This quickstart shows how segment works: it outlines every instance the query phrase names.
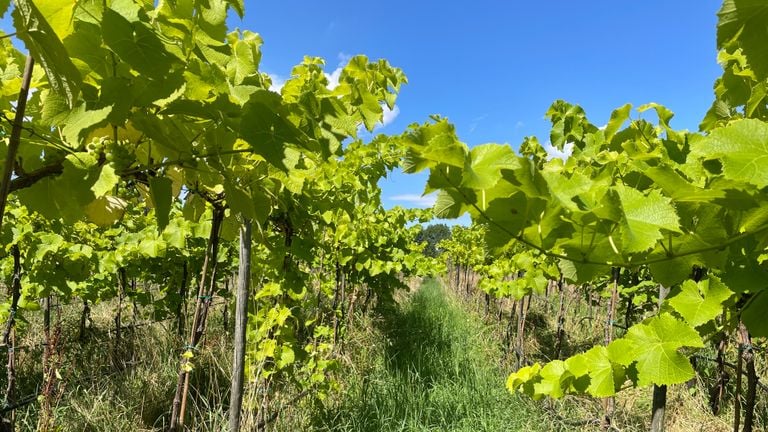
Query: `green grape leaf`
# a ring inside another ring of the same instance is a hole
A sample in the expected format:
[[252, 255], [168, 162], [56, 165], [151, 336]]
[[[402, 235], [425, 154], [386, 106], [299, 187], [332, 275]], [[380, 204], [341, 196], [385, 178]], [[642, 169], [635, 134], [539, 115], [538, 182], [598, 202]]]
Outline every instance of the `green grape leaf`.
[[264, 223], [268, 218], [272, 210], [272, 198], [263, 190], [255, 187], [251, 189], [251, 195], [254, 211], [255, 209], [255, 216], [254, 221], [260, 224]]
[[32, 0], [46, 21], [51, 27], [60, 40], [64, 40], [73, 31], [73, 11], [76, 3], [63, 3], [57, 0]]
[[768, 4], [762, 0], [725, 0], [718, 14], [719, 20], [717, 28], [717, 46], [721, 49], [728, 47], [733, 40], [738, 41], [738, 45], [743, 51], [749, 63], [760, 81], [768, 77], [768, 57], [765, 53], [765, 41], [768, 37], [768, 27], [766, 23], [768, 19]]
[[261, 54], [260, 47], [263, 42], [261, 38], [258, 34], [248, 31], [243, 31], [243, 38], [238, 40], [233, 44], [232, 51], [233, 56], [230, 62], [227, 66], [227, 70], [235, 86], [243, 84], [244, 80], [258, 73], [258, 66], [261, 59]]
[[491, 201], [485, 210], [485, 215], [493, 222], [488, 224], [488, 230], [486, 233], [486, 243], [492, 248], [497, 248], [505, 245], [516, 236], [520, 235], [525, 225], [528, 216], [526, 211], [528, 207], [528, 200], [524, 193], [518, 192], [507, 198], [498, 198]]
[[280, 354], [276, 360], [276, 366], [278, 369], [282, 369], [294, 363], [295, 359], [295, 355], [294, 351], [292, 347], [287, 345], [283, 345], [280, 350]]
[[150, 194], [155, 211], [155, 215], [158, 226], [158, 231], [162, 232], [169, 222], [169, 216], [173, 199], [172, 190], [172, 179], [165, 177], [151, 177], [149, 180], [149, 184]]
[[[65, 97], [69, 106], [73, 106], [79, 94], [82, 78], [78, 70], [73, 63], [67, 51], [58, 35], [32, 0], [17, 0], [13, 11], [14, 21], [14, 26], [18, 31], [17, 37], [23, 41], [33, 57], [42, 65], [52, 89]], [[60, 3], [48, 0], [45, 5], [57, 4], [60, 9], [67, 9], [66, 5], [62, 7]], [[61, 31], [60, 20], [56, 19], [55, 22]], [[45, 8], [50, 12], [54, 9]]]
[[468, 153], [467, 146], [458, 140], [454, 126], [444, 119], [440, 119], [436, 123], [414, 126], [399, 139], [401, 145], [410, 149], [403, 163], [403, 170], [408, 173], [415, 173], [438, 164], [443, 164], [463, 169]]
[[679, 219], [670, 199], [663, 196], [655, 189], [646, 195], [636, 189], [621, 185], [617, 185], [614, 189], [618, 195], [623, 213], [622, 224], [622, 248], [624, 252], [629, 253], [643, 252], [652, 248], [663, 236], [661, 229], [680, 233]]
[[255, 218], [256, 214], [256, 210], [254, 205], [254, 201], [249, 192], [233, 182], [226, 181], [224, 184], [227, 204], [234, 214], [242, 215], [243, 217], [251, 220]]
[[768, 270], [756, 260], [742, 256], [740, 260], [734, 260], [725, 268], [725, 272], [720, 276], [722, 281], [733, 291], [740, 294], [745, 293], [755, 293], [764, 290], [768, 288]]
[[425, 187], [424, 194], [427, 194], [440, 189], [454, 189], [461, 183], [462, 171], [460, 168], [442, 164], [440, 164], [430, 169], [429, 176]]
[[609, 120], [604, 130], [606, 140], [610, 141], [611, 139], [621, 127], [625, 121], [629, 118], [629, 116], [632, 106], [631, 104], [626, 104], [621, 107], [617, 109], [612, 112]]
[[368, 131], [373, 131], [374, 127], [381, 120], [383, 113], [383, 109], [374, 95], [364, 90], [360, 91], [363, 103], [360, 106], [360, 113], [362, 114], [364, 125]]
[[35, 261], [40, 261], [44, 259], [46, 254], [50, 252], [53, 253], [57, 252], [65, 243], [64, 238], [60, 235], [53, 233], [40, 234], [39, 238], [41, 242], [36, 251], [34, 257]]
[[493, 187], [498, 181], [502, 179], [501, 172], [502, 169], [514, 169], [519, 168], [519, 163], [517, 163], [517, 157], [511, 147], [507, 145], [493, 144], [479, 145], [471, 149], [467, 158], [465, 164], [461, 186], [473, 189], [488, 189]]
[[243, 108], [242, 118], [240, 126], [240, 136], [251, 145], [255, 153], [260, 155], [275, 167], [285, 170], [292, 168], [286, 156], [287, 147], [291, 145], [296, 146], [304, 134], [289, 122], [286, 118], [279, 114], [280, 98], [274, 93], [264, 90], [259, 90], [253, 94]]
[[756, 208], [746, 211], [740, 221], [738, 229], [740, 233], [753, 232], [759, 230], [768, 224], [768, 206], [761, 206]]
[[32, 211], [36, 211], [48, 219], [54, 219], [63, 218], [65, 222], [72, 223], [82, 219], [84, 215], [84, 208], [95, 200], [95, 196], [91, 188], [96, 180], [96, 170], [92, 168], [97, 162], [92, 156], [86, 153], [75, 153], [67, 156], [63, 163], [62, 174], [56, 177], [47, 177], [37, 182], [30, 187], [22, 189], [16, 192], [21, 202]]
[[569, 392], [580, 394], [584, 394], [588, 392], [589, 387], [591, 383], [591, 377], [588, 375], [590, 366], [589, 359], [584, 353], [573, 356], [565, 360], [566, 367], [573, 378], [569, 383], [570, 388]]
[[538, 362], [532, 365], [523, 367], [509, 375], [506, 382], [506, 387], [509, 392], [514, 392], [519, 389], [524, 393], [536, 399], [534, 387], [534, 384], [540, 380], [540, 374], [541, 366]]
[[713, 130], [706, 138], [691, 142], [691, 154], [700, 158], [712, 159], [719, 158], [722, 163], [722, 171], [725, 178], [749, 183], [761, 188], [768, 186], [768, 124], [760, 120], [752, 119], [747, 119], [732, 122], [727, 126]]
[[439, 190], [433, 209], [436, 217], [449, 219], [452, 218], [456, 218], [462, 215], [466, 209], [463, 203], [464, 201], [463, 197], [457, 190]]
[[162, 42], [154, 31], [141, 21], [132, 22], [115, 10], [109, 8], [104, 11], [101, 26], [104, 43], [123, 61], [128, 64], [141, 74], [151, 78], [162, 79], [168, 75], [173, 64], [173, 56], [167, 52]]
[[199, 41], [204, 41], [205, 45], [210, 45], [217, 46], [226, 36], [226, 24], [228, 1], [224, 0], [207, 0], [200, 9], [202, 18], [198, 24], [204, 31], [205, 38], [202, 38], [200, 33], [196, 34]]
[[180, 250], [184, 250], [186, 246], [186, 238], [189, 233], [186, 221], [182, 218], [174, 217], [166, 228], [162, 233], [162, 239], [166, 242], [168, 246]]
[[696, 265], [703, 265], [702, 259], [697, 255], [686, 255], [684, 256], [651, 264], [650, 263], [649, 267], [653, 280], [665, 286], [670, 287], [680, 283], [690, 278], [691, 269]]
[[682, 383], [693, 377], [695, 373], [687, 357], [678, 351], [682, 347], [700, 348], [704, 346], [700, 335], [689, 325], [667, 313], [662, 314], [630, 327], [625, 337], [614, 342], [623, 348], [610, 351], [618, 363], [626, 364], [630, 361], [637, 361], [638, 383], [642, 387], [651, 384], [662, 385], [668, 385]]
[[262, 285], [261, 289], [256, 292], [254, 299], [257, 300], [268, 297], [277, 297], [283, 294], [283, 290], [281, 285], [273, 282], [269, 282]]
[[672, 111], [666, 107], [657, 103], [651, 102], [638, 107], [637, 111], [641, 113], [651, 109], [652, 109], [656, 112], [659, 122], [665, 129], [669, 129], [669, 124], [674, 115]]
[[567, 389], [569, 379], [573, 378], [566, 367], [565, 362], [558, 360], [553, 360], [544, 366], [539, 373], [541, 380], [534, 384], [534, 391], [538, 394], [546, 395], [553, 398], [560, 398], [564, 396]]
[[11, 0], [0, 0], [0, 18], [4, 17], [10, 5]]
[[667, 196], [671, 197], [674, 202], [710, 202], [715, 199], [725, 197], [725, 192], [715, 189], [703, 189], [695, 186], [685, 179], [676, 171], [671, 167], [667, 165], [661, 165], [643, 170], [643, 174], [649, 177]]
[[589, 192], [594, 183], [590, 178], [583, 174], [576, 172], [570, 176], [566, 176], [561, 169], [547, 165], [542, 172], [542, 176], [545, 180], [554, 198], [558, 200], [561, 205], [571, 211], [578, 211], [579, 207], [573, 198], [581, 194]]
[[768, 337], [768, 319], [765, 318], [768, 316], [768, 290], [764, 290], [759, 292], [750, 300], [742, 311], [741, 318], [747, 328], [753, 337]]
[[233, 8], [241, 19], [243, 19], [245, 6], [244, 5], [244, 0], [226, 0], [226, 3]]
[[97, 198], [100, 198], [112, 191], [120, 179], [116, 174], [114, 169], [111, 165], [107, 164], [102, 166], [98, 179], [91, 188]]
[[182, 209], [182, 213], [185, 219], [192, 222], [198, 222], [204, 213], [206, 209], [206, 204], [204, 200], [196, 195], [192, 194], [194, 195], [189, 196], [188, 195], [184, 201], [184, 205]]
[[558, 267], [565, 279], [574, 283], [588, 283], [610, 272], [611, 267], [608, 265], [601, 265], [585, 263], [563, 259], [558, 260]]
[[680, 293], [669, 299], [669, 303], [691, 326], [696, 327], [708, 322], [720, 315], [723, 311], [723, 303], [733, 295], [732, 291], [716, 277], [710, 275], [710, 277], [697, 283], [691, 280], [686, 280], [682, 285]]
[[100, 109], [87, 110], [86, 103], [82, 103], [77, 107], [69, 112], [63, 121], [65, 125], [62, 131], [64, 138], [68, 145], [74, 148], [79, 147], [81, 138], [83, 133], [104, 122], [112, 111], [112, 106], [105, 107]]
[[162, 239], [158, 238], [145, 238], [140, 241], [137, 251], [144, 257], [153, 258], [161, 257], [165, 255], [166, 247], [166, 243]]
[[128, 203], [122, 199], [114, 196], [105, 195], [98, 198], [86, 206], [84, 209], [85, 214], [92, 223], [101, 226], [107, 226], [111, 225], [122, 217], [127, 209]]
[[589, 366], [589, 371], [590, 383], [587, 389], [588, 393], [596, 397], [605, 397], [614, 395], [619, 387], [623, 384], [624, 378], [623, 369], [619, 366], [613, 364], [609, 356], [609, 352], [607, 348], [603, 346], [595, 346], [582, 355]]

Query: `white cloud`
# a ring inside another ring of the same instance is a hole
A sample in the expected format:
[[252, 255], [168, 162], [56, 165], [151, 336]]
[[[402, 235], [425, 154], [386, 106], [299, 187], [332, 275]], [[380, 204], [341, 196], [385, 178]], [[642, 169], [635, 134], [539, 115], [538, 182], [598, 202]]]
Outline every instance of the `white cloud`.
[[286, 79], [276, 74], [268, 74], [272, 82], [272, 83], [269, 88], [269, 90], [274, 92], [281, 93], [280, 92], [286, 81]]
[[389, 197], [389, 200], [401, 202], [415, 206], [425, 208], [434, 206], [436, 199], [436, 194], [431, 194], [424, 196], [416, 194], [401, 194]]
[[562, 151], [556, 148], [549, 142], [544, 145], [544, 148], [548, 155], [547, 159], [550, 160], [554, 158], [559, 158], [565, 161], [572, 153], [574, 145], [573, 143], [566, 143]]
[[338, 61], [337, 67], [330, 74], [326, 73], [324, 74], [328, 80], [328, 84], [327, 89], [331, 90], [335, 89], [339, 84], [340, 76], [344, 66], [348, 63], [352, 56], [343, 52], [339, 52], [337, 56]]
[[337, 56], [337, 58], [339, 61], [339, 65], [345, 64], [349, 62], [353, 57], [352, 55], [342, 52], [339, 52]]
[[390, 110], [388, 106], [384, 103], [382, 103], [383, 116], [382, 120], [376, 128], [381, 128], [385, 127], [390, 124], [399, 116], [400, 110], [398, 106], [394, 106], [394, 108]]
[[328, 79], [328, 83], [327, 88], [331, 90], [335, 89], [339, 84], [340, 77], [343, 67], [339, 65], [331, 74], [325, 73], [326, 78]]
[[487, 116], [487, 114], [483, 114], [483, 115], [473, 118], [471, 122], [469, 128], [469, 132], [472, 133], [476, 130], [479, 125]]
[[[374, 131], [377, 131], [387, 126], [393, 122], [400, 115], [400, 110], [398, 106], [396, 106], [390, 110], [386, 103], [381, 103], [380, 105], [383, 111], [382, 120], [377, 123], [374, 127]], [[361, 121], [358, 125], [358, 133], [364, 135], [368, 132], [363, 123]]]

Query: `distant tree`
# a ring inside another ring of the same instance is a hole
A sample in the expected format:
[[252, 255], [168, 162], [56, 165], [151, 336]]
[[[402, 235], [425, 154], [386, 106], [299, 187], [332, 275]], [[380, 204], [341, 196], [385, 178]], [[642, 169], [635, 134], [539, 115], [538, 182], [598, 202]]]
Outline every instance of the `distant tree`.
[[423, 252], [427, 256], [436, 257], [443, 251], [437, 248], [437, 244], [442, 240], [451, 237], [451, 230], [444, 224], [434, 224], [422, 229], [416, 237], [416, 241], [420, 243], [426, 242], [427, 244]]

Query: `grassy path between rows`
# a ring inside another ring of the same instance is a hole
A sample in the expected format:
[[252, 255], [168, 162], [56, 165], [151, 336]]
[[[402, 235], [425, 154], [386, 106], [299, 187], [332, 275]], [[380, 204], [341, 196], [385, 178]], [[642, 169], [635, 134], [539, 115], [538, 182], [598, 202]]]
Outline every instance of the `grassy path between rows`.
[[502, 352], [480, 318], [467, 311], [435, 280], [426, 282], [403, 302], [382, 314], [381, 331], [356, 340], [354, 368], [343, 380], [343, 397], [334, 408], [317, 417], [315, 430], [334, 431], [526, 431], [545, 430], [540, 422], [541, 414], [532, 402], [510, 394], [504, 389], [505, 375], [498, 365]]

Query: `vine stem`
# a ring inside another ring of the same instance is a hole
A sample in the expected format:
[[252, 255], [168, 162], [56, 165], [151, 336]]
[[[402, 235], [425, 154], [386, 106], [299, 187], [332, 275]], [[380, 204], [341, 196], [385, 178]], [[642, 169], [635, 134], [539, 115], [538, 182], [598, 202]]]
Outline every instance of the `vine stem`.
[[3, 219], [9, 191], [11, 178], [13, 173], [17, 153], [20, 145], [23, 122], [34, 65], [34, 58], [29, 54], [27, 57], [16, 107], [16, 111], [11, 133], [3, 171], [3, 176], [0, 180], [0, 231], [2, 228]]
[[[737, 334], [739, 345], [738, 353], [739, 353], [738, 365], [741, 366], [743, 362], [746, 367], [747, 384], [746, 399], [743, 406], [744, 410], [744, 419], [742, 432], [752, 432], [754, 425], [754, 414], [756, 402], [756, 389], [757, 379], [754, 362], [754, 354], [752, 349], [751, 338], [749, 333], [743, 322], [739, 322]], [[738, 385], [737, 396], [741, 390], [741, 380], [739, 376], [737, 379]], [[738, 430], [738, 414], [736, 415], [734, 430]], [[737, 373], [742, 373], [742, 371], [737, 371]]]
[[[218, 249], [221, 225], [224, 217], [224, 208], [214, 203], [214, 207], [211, 231], [209, 236], [205, 259], [203, 264], [192, 329], [190, 333], [187, 350], [195, 350], [204, 332], [208, 309], [215, 284]], [[184, 420], [188, 396], [190, 373], [183, 367], [190, 361], [184, 357], [180, 368], [175, 396], [173, 401], [170, 430], [175, 431], [184, 428]]]
[[[20, 253], [18, 245], [12, 245], [12, 252], [14, 264], [13, 269], [13, 276], [11, 288], [11, 307], [6, 327], [3, 333], [2, 342], [8, 347], [7, 374], [7, 384], [4, 399], [4, 406], [11, 406], [15, 403], [16, 371], [16, 349], [15, 326], [15, 316], [20, 297], [21, 287], [21, 272]], [[10, 414], [6, 417], [0, 418], [0, 431], [9, 431], [11, 432], [15, 430], [15, 410], [10, 410]]]
[[566, 287], [563, 275], [561, 275], [556, 285], [559, 292], [559, 305], [557, 319], [556, 344], [555, 347], [555, 358], [560, 359], [563, 343], [565, 336], [565, 320], [566, 316], [565, 293]]

